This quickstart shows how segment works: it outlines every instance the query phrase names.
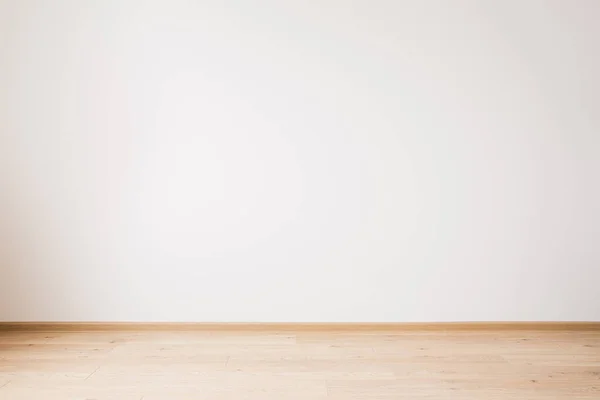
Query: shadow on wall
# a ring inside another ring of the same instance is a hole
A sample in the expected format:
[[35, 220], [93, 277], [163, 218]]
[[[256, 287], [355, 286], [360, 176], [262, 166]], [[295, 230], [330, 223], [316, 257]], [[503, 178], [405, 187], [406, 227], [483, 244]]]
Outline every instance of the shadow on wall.
[[48, 224], [41, 220], [42, 214], [39, 205], [43, 203], [43, 199], [36, 199], [29, 187], [28, 182], [14, 148], [7, 140], [2, 140], [1, 144], [3, 165], [0, 165], [0, 321], [38, 321], [45, 320], [56, 314], [57, 310], [64, 310], [76, 303], [67, 297], [69, 293], [66, 278], [61, 272], [56, 254], [50, 235], [52, 230], [47, 228]]
[[24, 263], [25, 259], [24, 254], [28, 250], [24, 242], [23, 231], [23, 227], [18, 224], [18, 219], [20, 214], [13, 206], [14, 199], [7, 187], [5, 175], [7, 171], [2, 171], [2, 199], [0, 211], [0, 320], [14, 320], [19, 319], [19, 312], [30, 306], [26, 294], [27, 286], [24, 282], [30, 279], [27, 275]]

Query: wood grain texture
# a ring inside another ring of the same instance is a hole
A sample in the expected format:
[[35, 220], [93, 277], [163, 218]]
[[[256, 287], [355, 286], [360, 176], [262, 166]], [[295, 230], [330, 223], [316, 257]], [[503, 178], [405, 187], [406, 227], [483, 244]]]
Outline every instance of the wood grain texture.
[[469, 399], [600, 399], [600, 330], [484, 330], [424, 331], [278, 330], [169, 330], [156, 330], [27, 331], [7, 330], [0, 332], [0, 400], [42, 399], [51, 400], [93, 400], [266, 399]]

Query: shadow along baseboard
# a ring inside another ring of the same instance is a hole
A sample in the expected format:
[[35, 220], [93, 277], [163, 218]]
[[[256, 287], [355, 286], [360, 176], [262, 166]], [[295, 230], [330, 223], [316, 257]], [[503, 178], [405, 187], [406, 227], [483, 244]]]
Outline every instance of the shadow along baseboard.
[[234, 322], [225, 323], [203, 322], [32, 322], [0, 322], [0, 331], [267, 331], [290, 332], [330, 331], [367, 332], [452, 331], [521, 331], [525, 330], [536, 331], [600, 331], [600, 321], [578, 322], [433, 322], [352, 322], [333, 323], [317, 322], [313, 323], [301, 322], [274, 322], [256, 323]]

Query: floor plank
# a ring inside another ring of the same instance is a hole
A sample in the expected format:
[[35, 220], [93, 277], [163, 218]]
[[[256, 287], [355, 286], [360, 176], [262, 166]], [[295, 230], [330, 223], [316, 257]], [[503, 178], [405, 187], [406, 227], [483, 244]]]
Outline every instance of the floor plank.
[[403, 399], [425, 398], [430, 399], [600, 399], [600, 332], [522, 331], [420, 332], [313, 332], [205, 331], [0, 332], [0, 400], [13, 400], [41, 398], [51, 400], [170, 400], [200, 398], [205, 399]]

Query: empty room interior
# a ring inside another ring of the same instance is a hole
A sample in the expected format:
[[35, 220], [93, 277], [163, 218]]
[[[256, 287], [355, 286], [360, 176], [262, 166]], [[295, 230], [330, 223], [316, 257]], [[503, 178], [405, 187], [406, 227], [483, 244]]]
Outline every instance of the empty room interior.
[[600, 0], [255, 0], [0, 0], [0, 400], [205, 400], [600, 399]]

